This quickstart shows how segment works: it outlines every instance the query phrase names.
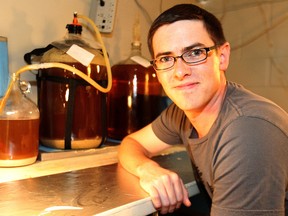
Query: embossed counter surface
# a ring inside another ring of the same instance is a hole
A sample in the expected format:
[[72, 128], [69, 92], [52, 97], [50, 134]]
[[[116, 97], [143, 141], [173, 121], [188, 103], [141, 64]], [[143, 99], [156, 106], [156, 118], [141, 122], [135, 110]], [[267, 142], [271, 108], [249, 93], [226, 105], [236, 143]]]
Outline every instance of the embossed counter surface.
[[[151, 199], [139, 186], [139, 180], [134, 176], [125, 171], [120, 165], [116, 164], [108, 165], [46, 176], [8, 182], [0, 184], [0, 215], [69, 215], [97, 215], [101, 216], [108, 215], [138, 216], [150, 214], [155, 211], [152, 204]], [[173, 154], [158, 156], [154, 159], [164, 167], [175, 171], [181, 176], [191, 196], [199, 192], [195, 183], [189, 158], [185, 152], [178, 152]]]

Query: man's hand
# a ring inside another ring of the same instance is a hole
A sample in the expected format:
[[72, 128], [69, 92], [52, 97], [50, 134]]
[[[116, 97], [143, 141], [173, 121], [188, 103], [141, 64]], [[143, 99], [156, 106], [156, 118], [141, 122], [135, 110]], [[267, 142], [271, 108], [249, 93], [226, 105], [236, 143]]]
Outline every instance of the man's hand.
[[156, 209], [161, 211], [161, 214], [171, 213], [176, 209], [180, 207], [182, 203], [186, 206], [190, 206], [191, 204], [188, 197], [188, 193], [181, 179], [176, 173], [161, 167], [155, 161], [151, 160], [151, 157], [162, 151], [171, 147], [172, 146], [160, 140], [153, 132], [151, 123], [140, 130], [131, 134], [122, 140], [118, 153], [120, 163], [125, 169], [134, 175], [139, 177], [141, 187], [151, 196], [153, 204]]
[[174, 172], [170, 171], [159, 166], [160, 165], [153, 163], [146, 163], [137, 169], [138, 175], [139, 173], [140, 183], [141, 187], [151, 196], [154, 207], [158, 210], [163, 214], [171, 213], [180, 207], [182, 203], [187, 207], [191, 205], [188, 195], [188, 193], [182, 181], [178, 175]]

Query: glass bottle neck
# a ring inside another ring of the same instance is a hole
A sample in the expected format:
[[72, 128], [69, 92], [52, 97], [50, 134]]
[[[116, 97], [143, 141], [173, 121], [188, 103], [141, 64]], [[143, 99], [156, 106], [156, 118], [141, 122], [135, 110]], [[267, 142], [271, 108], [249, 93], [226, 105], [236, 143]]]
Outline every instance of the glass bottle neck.
[[141, 51], [141, 43], [133, 42], [131, 45], [131, 52], [130, 57], [137, 56], [142, 56]]

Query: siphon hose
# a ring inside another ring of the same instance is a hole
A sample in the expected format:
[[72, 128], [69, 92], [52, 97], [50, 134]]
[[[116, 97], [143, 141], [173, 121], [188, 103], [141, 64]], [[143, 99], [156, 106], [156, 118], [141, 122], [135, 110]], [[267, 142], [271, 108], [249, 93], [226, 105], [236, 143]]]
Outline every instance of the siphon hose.
[[93, 28], [95, 32], [97, 38], [101, 45], [104, 57], [104, 60], [106, 65], [107, 71], [107, 75], [108, 81], [107, 88], [101, 88], [101, 90], [97, 88], [99, 90], [104, 93], [106, 93], [110, 91], [112, 87], [112, 76], [111, 67], [107, 52], [106, 48], [103, 41], [100, 33], [97, 27], [93, 21], [89, 18], [83, 15], [77, 15], [78, 18], [81, 18], [87, 21]]

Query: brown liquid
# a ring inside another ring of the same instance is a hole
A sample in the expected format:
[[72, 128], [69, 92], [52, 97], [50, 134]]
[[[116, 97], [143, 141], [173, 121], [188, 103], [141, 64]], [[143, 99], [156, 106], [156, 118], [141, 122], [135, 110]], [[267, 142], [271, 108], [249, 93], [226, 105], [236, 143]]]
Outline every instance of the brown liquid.
[[111, 91], [108, 94], [108, 137], [113, 139], [120, 140], [124, 138], [127, 135], [135, 131], [140, 129], [153, 121], [166, 107], [165, 101], [165, 97], [162, 96], [163, 92], [162, 87], [158, 80], [152, 67], [147, 69], [139, 65], [124, 65], [119, 64], [112, 67], [113, 77], [113, 83]]
[[[71, 87], [67, 84], [46, 80], [41, 80], [38, 91], [39, 97], [38, 102], [40, 113], [40, 139], [44, 145], [59, 148], [59, 146], [54, 146], [54, 141], [60, 142], [65, 139], [66, 121], [68, 102], [68, 93]], [[95, 140], [94, 147], [100, 144], [103, 133], [102, 123], [105, 119], [102, 113], [103, 100], [104, 94], [92, 86], [87, 84], [88, 85], [78, 85], [76, 88], [71, 136], [71, 140], [79, 141], [83, 140], [83, 148], [85, 148], [85, 140]], [[64, 78], [72, 78], [81, 80], [83, 79], [62, 69], [54, 68], [41, 70], [41, 72], [44, 77], [45, 75]], [[104, 66], [95, 65], [91, 65], [91, 77], [100, 84], [106, 80], [106, 70]], [[71, 65], [74, 67], [87, 74], [87, 68], [79, 63], [70, 64], [66, 62], [65, 64]]]
[[29, 158], [37, 157], [38, 153], [39, 127], [39, 119], [23, 120], [2, 120], [1, 118], [0, 123], [0, 160], [17, 160]]

